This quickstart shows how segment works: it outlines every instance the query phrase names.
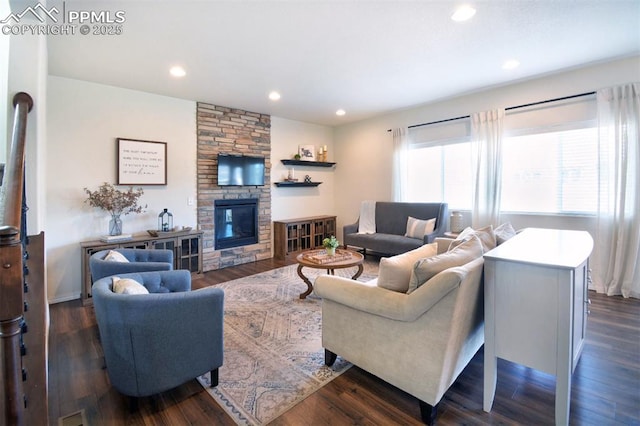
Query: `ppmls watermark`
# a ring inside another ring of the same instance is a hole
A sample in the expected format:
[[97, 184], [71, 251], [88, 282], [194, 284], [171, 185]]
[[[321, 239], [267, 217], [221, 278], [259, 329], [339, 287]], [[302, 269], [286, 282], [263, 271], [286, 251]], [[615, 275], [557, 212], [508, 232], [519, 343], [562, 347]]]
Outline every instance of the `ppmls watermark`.
[[[77, 34], [86, 35], [119, 35], [123, 33], [123, 25], [126, 20], [125, 11], [121, 10], [116, 11], [98, 10], [68, 10], [64, 1], [61, 12], [55, 6], [48, 9], [40, 3], [26, 7], [21, 13], [11, 13], [0, 21], [3, 35], [73, 35]], [[38, 22], [33, 23], [34, 19]]]

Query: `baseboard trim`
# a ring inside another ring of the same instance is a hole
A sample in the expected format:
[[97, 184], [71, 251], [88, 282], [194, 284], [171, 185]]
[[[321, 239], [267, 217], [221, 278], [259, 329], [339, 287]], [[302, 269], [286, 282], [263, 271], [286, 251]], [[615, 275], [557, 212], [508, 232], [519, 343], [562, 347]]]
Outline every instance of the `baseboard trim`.
[[53, 299], [49, 299], [48, 302], [49, 305], [65, 302], [73, 300], [80, 299], [81, 298], [80, 293], [76, 293], [78, 294], [75, 294], [64, 296], [57, 297]]

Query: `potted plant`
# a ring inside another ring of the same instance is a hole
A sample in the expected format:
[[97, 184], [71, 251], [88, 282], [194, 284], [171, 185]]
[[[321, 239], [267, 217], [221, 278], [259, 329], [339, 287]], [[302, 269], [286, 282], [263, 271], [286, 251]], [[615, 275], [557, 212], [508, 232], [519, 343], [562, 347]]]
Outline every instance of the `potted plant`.
[[138, 204], [138, 200], [142, 196], [144, 192], [142, 188], [135, 189], [131, 187], [126, 191], [120, 191], [110, 184], [105, 182], [99, 187], [97, 191], [91, 191], [85, 187], [84, 191], [88, 194], [88, 198], [84, 201], [91, 206], [100, 208], [106, 211], [111, 215], [111, 219], [109, 223], [109, 236], [122, 235], [122, 222], [120, 218], [121, 214], [140, 213], [148, 206], [142, 206]]
[[335, 255], [335, 251], [336, 249], [340, 244], [336, 237], [332, 235], [330, 238], [324, 238], [323, 242], [323, 246], [326, 250], [327, 254], [331, 256]]

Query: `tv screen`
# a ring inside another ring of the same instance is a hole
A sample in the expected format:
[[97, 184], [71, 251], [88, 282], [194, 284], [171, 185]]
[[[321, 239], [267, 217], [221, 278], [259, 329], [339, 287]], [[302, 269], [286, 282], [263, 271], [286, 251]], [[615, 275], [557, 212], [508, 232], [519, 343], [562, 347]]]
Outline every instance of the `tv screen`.
[[255, 157], [238, 155], [218, 154], [218, 186], [264, 186], [265, 162], [264, 157]]

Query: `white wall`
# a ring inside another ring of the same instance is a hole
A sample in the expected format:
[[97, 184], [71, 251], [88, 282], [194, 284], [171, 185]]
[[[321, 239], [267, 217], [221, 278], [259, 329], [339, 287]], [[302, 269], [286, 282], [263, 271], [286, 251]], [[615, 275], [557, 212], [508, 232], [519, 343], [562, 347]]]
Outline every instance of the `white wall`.
[[49, 301], [53, 303], [80, 297], [81, 283], [81, 255], [79, 243], [85, 240], [97, 239], [108, 231], [109, 214], [85, 204], [86, 196], [84, 186], [95, 191], [102, 182], [116, 183], [116, 137], [136, 139], [167, 142], [167, 186], [145, 186], [141, 202], [148, 205], [145, 213], [122, 216], [124, 233], [145, 233], [147, 229], [157, 229], [157, 215], [166, 207], [174, 215], [174, 225], [196, 226], [196, 205], [187, 205], [188, 197], [196, 198], [196, 106], [194, 102], [59, 77], [48, 76], [48, 138], [46, 187], [47, 193], [46, 237]]
[[[189, 196], [197, 200], [196, 175], [196, 104], [193, 102], [55, 76], [48, 76], [48, 127], [46, 244], [50, 303], [79, 298], [81, 289], [81, 261], [80, 242], [98, 238], [107, 232], [109, 216], [100, 210], [92, 208], [85, 203], [84, 186], [94, 190], [103, 182], [115, 183], [116, 177], [116, 137], [168, 142], [168, 186], [144, 186], [142, 202], [149, 205], [145, 214], [123, 216], [123, 233], [143, 233], [148, 229], [157, 229], [157, 214], [166, 207], [174, 214], [174, 225], [197, 226], [196, 205], [187, 206]], [[334, 214], [334, 170], [330, 169], [304, 167], [296, 169], [296, 174], [302, 179], [305, 173], [324, 183], [317, 188], [277, 188], [272, 184], [272, 220], [323, 214]], [[272, 181], [282, 180], [287, 174], [287, 169], [279, 160], [293, 157], [301, 144], [329, 147], [329, 162], [333, 157], [332, 128], [272, 117], [271, 139], [272, 147]]]
[[327, 214], [331, 215], [335, 214], [334, 193], [338, 190], [335, 186], [337, 170], [348, 165], [337, 164], [334, 168], [294, 166], [295, 177], [303, 181], [305, 175], [309, 175], [314, 182], [318, 181], [323, 183], [316, 187], [278, 188], [273, 182], [284, 180], [288, 174], [288, 167], [282, 164], [281, 159], [291, 159], [298, 151], [298, 145], [315, 145], [316, 151], [322, 146], [327, 146], [328, 152], [327, 161], [333, 162], [334, 155], [333, 130], [329, 127], [289, 120], [271, 116], [271, 134], [272, 150], [271, 154], [272, 168], [271, 172], [272, 188], [272, 221]]
[[[392, 138], [389, 129], [456, 117], [500, 107], [513, 106], [592, 91], [606, 87], [640, 80], [640, 56], [595, 65], [458, 97], [405, 110], [336, 128], [335, 133], [336, 161], [343, 165], [336, 172], [336, 179], [340, 184], [336, 192], [335, 203], [340, 238], [342, 226], [354, 222], [358, 215], [361, 201], [369, 199], [388, 202], [392, 197], [391, 186]], [[588, 229], [593, 226], [593, 220], [582, 218], [573, 219], [565, 216], [529, 216], [509, 217], [517, 228], [529, 226], [574, 229]]]

